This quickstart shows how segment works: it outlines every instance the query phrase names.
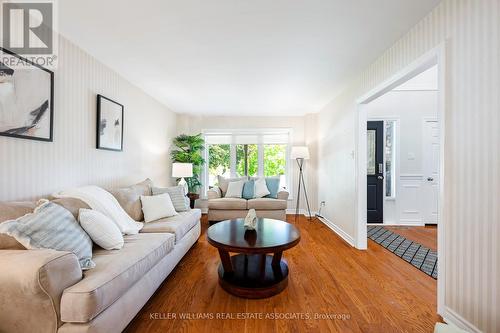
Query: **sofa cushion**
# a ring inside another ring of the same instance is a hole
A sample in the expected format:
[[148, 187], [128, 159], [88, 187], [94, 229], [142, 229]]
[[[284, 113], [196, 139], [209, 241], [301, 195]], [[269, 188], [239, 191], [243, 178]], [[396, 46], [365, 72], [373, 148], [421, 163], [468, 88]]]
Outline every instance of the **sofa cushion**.
[[256, 196], [254, 196], [255, 190], [255, 181], [253, 180], [249, 180], [245, 182], [243, 189], [242, 198], [247, 199], [252, 199]]
[[218, 186], [221, 190], [222, 194], [224, 197], [227, 191], [229, 182], [240, 181], [244, 180], [244, 181], [248, 180], [248, 177], [247, 176], [235, 178], [226, 178], [221, 176], [217, 176]]
[[212, 199], [208, 201], [208, 207], [209, 209], [228, 210], [246, 210], [247, 208], [247, 200], [245, 199], [233, 198], [221, 198], [219, 199]]
[[162, 234], [156, 234], [150, 233], [125, 236], [125, 243], [123, 249], [115, 251], [99, 250], [94, 253], [95, 269], [84, 272], [84, 277], [81, 281], [65, 290], [61, 300], [61, 321], [68, 322], [86, 323], [90, 321], [111, 305], [118, 299], [174, 248], [174, 235], [166, 233]]
[[265, 210], [283, 210], [287, 208], [287, 202], [286, 200], [282, 200], [270, 198], [258, 198], [254, 199], [248, 200], [248, 209]]
[[90, 238], [70, 212], [64, 208], [43, 198], [35, 209], [33, 213], [27, 214], [15, 220], [6, 221], [0, 225], [0, 233], [4, 233], [13, 237], [27, 249], [51, 249], [72, 252], [78, 257], [81, 268], [84, 270], [93, 268], [95, 265], [92, 259], [92, 242]]
[[144, 218], [140, 198], [142, 196], [151, 196], [153, 183], [149, 178], [137, 184], [128, 187], [115, 189], [110, 189], [109, 192], [112, 193], [122, 207], [127, 213], [130, 217], [137, 221], [143, 221]]
[[278, 177], [267, 177], [265, 178], [267, 187], [270, 193], [270, 194], [265, 197], [267, 197], [276, 199], [279, 191], [280, 182], [280, 178]]
[[[0, 223], [10, 220], [16, 219], [25, 215], [32, 212], [36, 206], [36, 202], [0, 202]], [[0, 249], [11, 249], [9, 250], [25, 249], [25, 247], [18, 242], [15, 238], [10, 236], [6, 234], [0, 234]]]
[[153, 187], [152, 190], [153, 196], [162, 195], [160, 194], [168, 193], [170, 197], [176, 211], [179, 212], [190, 210], [189, 209], [190, 200], [184, 193], [185, 190], [183, 186], [174, 186], [170, 187], [163, 188]]
[[199, 223], [201, 216], [201, 209], [192, 209], [187, 211], [178, 213], [178, 215], [170, 217], [165, 218], [145, 224], [145, 225], [141, 231], [141, 233], [171, 233], [175, 234], [176, 242], [182, 239], [195, 225]]
[[52, 202], [61, 206], [71, 212], [75, 218], [76, 219], [78, 220], [79, 216], [79, 210], [82, 209], [90, 209], [90, 208], [86, 203], [81, 200], [74, 198], [60, 198], [52, 200]]

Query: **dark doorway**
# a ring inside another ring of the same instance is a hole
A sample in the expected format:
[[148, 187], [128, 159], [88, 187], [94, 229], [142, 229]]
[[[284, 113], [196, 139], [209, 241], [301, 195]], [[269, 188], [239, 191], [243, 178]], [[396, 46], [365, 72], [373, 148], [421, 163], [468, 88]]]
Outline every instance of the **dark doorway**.
[[367, 177], [367, 223], [383, 223], [383, 204], [384, 200], [383, 193], [383, 186], [384, 172], [383, 168], [384, 130], [384, 121], [368, 121], [367, 124]]

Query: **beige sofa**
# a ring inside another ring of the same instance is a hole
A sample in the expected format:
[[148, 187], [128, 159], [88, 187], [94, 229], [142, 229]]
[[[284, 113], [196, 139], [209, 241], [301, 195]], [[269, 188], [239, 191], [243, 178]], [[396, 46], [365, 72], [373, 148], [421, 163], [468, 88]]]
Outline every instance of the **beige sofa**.
[[[0, 327], [0, 332], [121, 332], [134, 317], [200, 236], [200, 224], [201, 210], [193, 209], [175, 216], [146, 224], [138, 235], [124, 236], [126, 245], [120, 250], [107, 251], [95, 246], [93, 253], [93, 259], [96, 264], [94, 269], [82, 272], [76, 256], [72, 253], [52, 250], [26, 250], [13, 239], [5, 235], [0, 235]], [[19, 217], [34, 210], [34, 203], [0, 203], [0, 222]], [[86, 207], [83, 202], [73, 199], [59, 199], [53, 201], [67, 208], [75, 214], [79, 207]]]
[[[279, 191], [276, 198], [263, 198], [249, 199], [249, 200], [241, 198], [227, 198], [223, 196], [227, 190], [227, 182], [232, 181], [227, 179], [225, 183], [221, 183], [221, 178], [219, 178], [219, 186], [212, 187], [208, 192], [208, 220], [212, 222], [245, 217], [247, 214], [249, 209], [255, 209], [258, 217], [262, 217], [282, 220], [286, 220], [287, 201], [289, 196], [288, 192], [284, 190]], [[244, 178], [239, 178], [236, 180], [244, 179]]]

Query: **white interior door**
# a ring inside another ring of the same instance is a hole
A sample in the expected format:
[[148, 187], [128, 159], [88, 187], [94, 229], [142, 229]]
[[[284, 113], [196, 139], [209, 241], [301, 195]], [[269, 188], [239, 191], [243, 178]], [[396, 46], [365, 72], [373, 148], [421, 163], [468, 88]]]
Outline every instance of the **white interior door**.
[[438, 220], [439, 176], [439, 159], [440, 157], [439, 124], [437, 120], [424, 120], [423, 137], [423, 170], [424, 172], [423, 187], [424, 198], [423, 203], [424, 204], [423, 213], [424, 223], [431, 224], [437, 224]]

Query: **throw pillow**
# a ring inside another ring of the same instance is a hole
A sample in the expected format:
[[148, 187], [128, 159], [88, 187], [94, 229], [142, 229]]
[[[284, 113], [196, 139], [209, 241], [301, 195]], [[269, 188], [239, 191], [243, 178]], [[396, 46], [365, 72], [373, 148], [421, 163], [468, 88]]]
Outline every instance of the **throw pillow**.
[[240, 180], [242, 181], [237, 181], [229, 182], [227, 190], [225, 197], [228, 198], [242, 198], [243, 187], [245, 183], [245, 180]]
[[266, 196], [270, 194], [270, 192], [267, 187], [265, 178], [260, 178], [256, 180], [255, 181], [255, 188], [254, 197], [257, 198], [261, 198]]
[[5, 233], [14, 238], [27, 249], [50, 249], [73, 252], [78, 258], [82, 270], [86, 270], [95, 267], [95, 263], [92, 260], [92, 241], [69, 211], [58, 205], [45, 200], [40, 200], [38, 207], [36, 207], [33, 213], [25, 215], [15, 220], [11, 220], [0, 224], [0, 233]]
[[57, 199], [51, 200], [51, 202], [59, 205], [71, 212], [75, 218], [76, 219], [78, 220], [79, 212], [80, 209], [90, 209], [90, 207], [82, 201], [78, 199], [72, 198], [59, 198], [61, 199]]
[[270, 193], [266, 196], [268, 197], [277, 199], [277, 195], [279, 191], [280, 179], [279, 177], [267, 177], [265, 179], [267, 187]]
[[232, 182], [236, 181], [240, 181], [244, 180], [244, 181], [248, 180], [248, 177], [247, 176], [235, 178], [225, 178], [221, 176], [217, 176], [217, 180], [218, 186], [221, 190], [223, 198], [225, 196], [228, 188], [229, 183]]
[[80, 209], [79, 214], [79, 220], [80, 224], [94, 242], [102, 248], [106, 250], [121, 249], [124, 244], [124, 239], [119, 229], [112, 220], [103, 214], [97, 211], [89, 209]]
[[247, 200], [255, 198], [254, 197], [254, 193], [255, 181], [253, 180], [249, 180], [244, 183], [242, 198], [247, 199]]
[[[0, 224], [4, 222], [19, 218], [25, 215], [33, 212], [36, 207], [36, 203], [32, 202], [0, 202]], [[5, 234], [0, 234], [0, 250], [6, 249], [13, 250], [25, 250], [26, 248], [16, 240], [16, 239]]]
[[130, 217], [136, 221], [143, 221], [144, 218], [140, 198], [141, 195], [146, 196], [151, 196], [151, 189], [153, 185], [152, 181], [150, 179], [146, 179], [140, 183], [123, 188], [111, 189], [109, 191], [117, 200], [121, 206], [126, 212]]
[[168, 193], [176, 211], [181, 212], [189, 210], [189, 199], [184, 193], [184, 186], [175, 186], [173, 187], [169, 187], [163, 188], [153, 187], [152, 190], [154, 196], [166, 193]]
[[163, 218], [178, 215], [174, 207], [170, 197], [168, 193], [163, 194], [154, 196], [141, 196], [142, 208], [144, 215], [146, 224], [147, 223]]
[[111, 219], [118, 227], [122, 233], [129, 235], [136, 234], [143, 228], [143, 223], [133, 220], [125, 211], [114, 196], [105, 190], [97, 186], [86, 186], [67, 190], [60, 193], [54, 194], [54, 197], [59, 198], [76, 198], [81, 200], [94, 210], [96, 210], [102, 213]]

